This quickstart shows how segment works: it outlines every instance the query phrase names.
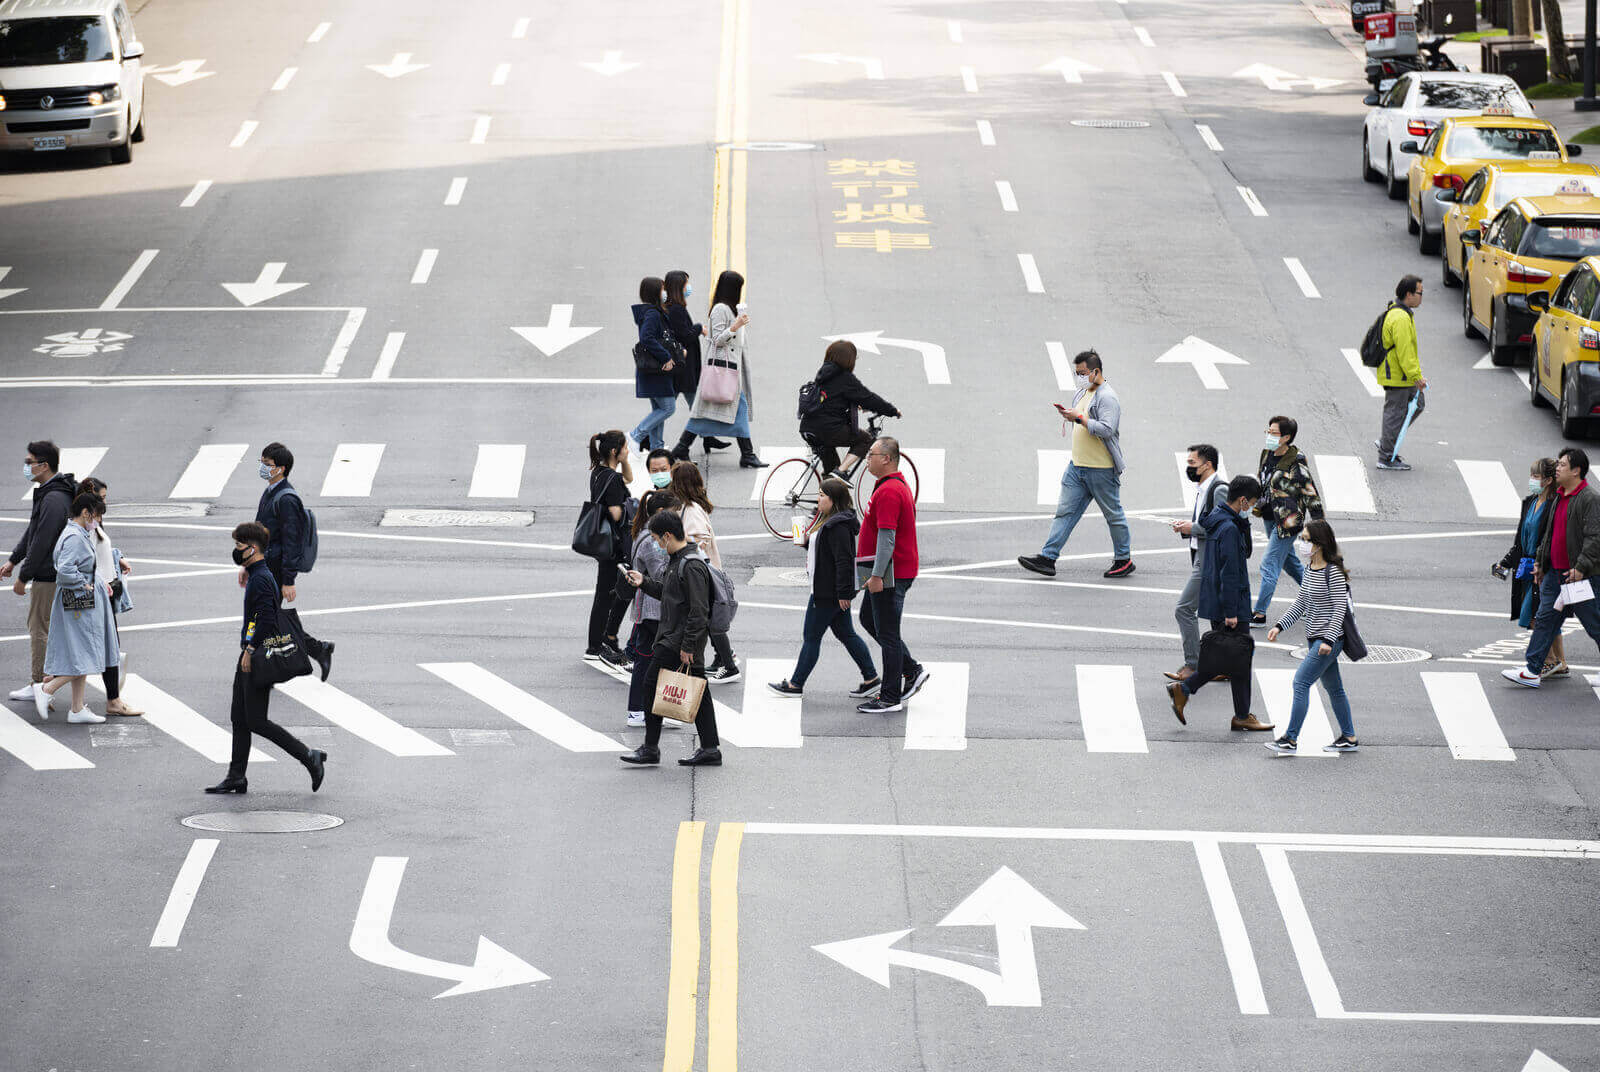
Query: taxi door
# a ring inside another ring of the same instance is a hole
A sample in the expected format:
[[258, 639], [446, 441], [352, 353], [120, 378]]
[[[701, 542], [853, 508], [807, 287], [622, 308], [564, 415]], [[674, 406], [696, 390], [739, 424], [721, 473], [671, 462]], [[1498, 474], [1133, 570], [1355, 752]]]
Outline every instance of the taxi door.
[[1508, 265], [1521, 238], [1525, 222], [1513, 206], [1508, 205], [1496, 217], [1485, 233], [1479, 249], [1470, 262], [1469, 295], [1473, 318], [1487, 329], [1490, 325], [1494, 295], [1502, 288]]
[[1567, 364], [1584, 360], [1595, 361], [1600, 355], [1595, 349], [1594, 332], [1592, 321], [1596, 299], [1600, 297], [1600, 282], [1589, 265], [1583, 264], [1569, 274], [1552, 303], [1546, 346], [1539, 359], [1540, 381], [1552, 396], [1559, 398]]
[[1533, 372], [1541, 386], [1553, 395], [1557, 394], [1560, 369], [1565, 366], [1567, 345], [1571, 338], [1574, 315], [1571, 301], [1573, 289], [1583, 272], [1581, 268], [1569, 274], [1554, 294], [1549, 307], [1540, 318], [1535, 330]]
[[1430, 196], [1433, 189], [1433, 175], [1444, 168], [1440, 156], [1443, 139], [1444, 125], [1435, 129], [1419, 147], [1419, 151], [1408, 170], [1408, 204], [1414, 209], [1413, 214], [1418, 221], [1423, 219], [1421, 198]]
[[1468, 257], [1459, 237], [1468, 227], [1468, 220], [1471, 209], [1487, 196], [1489, 170], [1480, 168], [1469, 180], [1457, 198], [1456, 202], [1449, 207], [1444, 218], [1442, 236], [1444, 254], [1451, 271], [1459, 278], [1464, 278], [1467, 268]]

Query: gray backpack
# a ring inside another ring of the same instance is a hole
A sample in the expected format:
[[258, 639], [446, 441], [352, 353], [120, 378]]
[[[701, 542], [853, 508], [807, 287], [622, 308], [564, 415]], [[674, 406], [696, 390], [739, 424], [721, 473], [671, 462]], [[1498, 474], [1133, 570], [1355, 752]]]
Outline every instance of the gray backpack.
[[706, 564], [711, 580], [710, 632], [721, 634], [727, 633], [730, 629], [738, 608], [738, 604], [734, 584], [724, 571], [710, 562], [704, 552], [700, 552], [700, 557]]

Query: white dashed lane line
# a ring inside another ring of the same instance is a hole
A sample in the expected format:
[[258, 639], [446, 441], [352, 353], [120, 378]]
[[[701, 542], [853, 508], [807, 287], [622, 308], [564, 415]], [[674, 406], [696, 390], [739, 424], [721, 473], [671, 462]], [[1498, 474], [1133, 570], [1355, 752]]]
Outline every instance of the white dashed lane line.
[[456, 206], [461, 203], [468, 181], [467, 177], [453, 177], [443, 203], [447, 206]]
[[280, 92], [286, 88], [297, 73], [298, 68], [292, 66], [285, 68], [269, 89], [273, 92]]
[[1007, 181], [1001, 180], [996, 182], [996, 188], [1003, 210], [1007, 212], [1018, 212], [1018, 205], [1011, 184]]
[[491, 86], [505, 86], [511, 69], [511, 64], [503, 63], [496, 66], [491, 77], [490, 82]]
[[1141, 44], [1147, 47], [1155, 47], [1153, 40], [1147, 30], [1142, 27], [1134, 27], [1133, 32]]
[[198, 180], [180, 204], [181, 208], [193, 208], [213, 185], [212, 180]]
[[1264, 217], [1269, 214], [1256, 195], [1250, 188], [1238, 185], [1237, 189], [1241, 197], [1253, 216]]
[[405, 337], [405, 332], [391, 332], [386, 337], [377, 362], [371, 375], [371, 379], [378, 380], [389, 379]]
[[1282, 259], [1285, 265], [1297, 283], [1305, 297], [1316, 300], [1322, 296], [1298, 258], [1286, 257]]
[[1203, 141], [1212, 151], [1219, 152], [1223, 152], [1223, 146], [1217, 138], [1212, 130], [1208, 125], [1196, 124], [1196, 129]]
[[308, 37], [306, 43], [319, 43], [331, 28], [332, 24], [329, 22], [323, 22], [318, 24]]
[[485, 144], [493, 117], [485, 115], [481, 115], [476, 118], [470, 140], [470, 144]]
[[1170, 89], [1174, 96], [1181, 98], [1187, 97], [1187, 93], [1173, 72], [1167, 71], [1162, 71], [1161, 75]]
[[512, 39], [521, 39], [526, 38], [531, 22], [530, 18], [526, 17], [516, 19], [511, 32]]
[[229, 148], [239, 148], [244, 146], [259, 125], [257, 121], [251, 120], [244, 120], [230, 144]]
[[439, 249], [422, 249], [422, 251], [411, 278], [411, 284], [424, 284], [428, 282], [439, 252]]
[[977, 120], [976, 123], [980, 139], [980, 144], [984, 146], [995, 146], [995, 138], [993, 128], [991, 122], [987, 120]]
[[963, 43], [963, 36], [960, 22], [956, 20], [947, 20], [947, 30], [950, 41], [954, 43]]
[[1029, 293], [1044, 293], [1045, 289], [1033, 255], [1025, 253], [1018, 253], [1019, 264]]
[[974, 68], [969, 66], [961, 66], [960, 73], [965, 91], [969, 93], [978, 93], [978, 86]]

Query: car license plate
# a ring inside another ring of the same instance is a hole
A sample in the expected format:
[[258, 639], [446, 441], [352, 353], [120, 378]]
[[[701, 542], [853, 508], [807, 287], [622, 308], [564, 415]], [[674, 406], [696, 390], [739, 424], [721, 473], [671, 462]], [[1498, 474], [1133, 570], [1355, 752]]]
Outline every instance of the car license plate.
[[65, 149], [67, 140], [65, 136], [50, 136], [48, 137], [37, 137], [33, 139], [33, 147], [34, 151], [57, 150]]

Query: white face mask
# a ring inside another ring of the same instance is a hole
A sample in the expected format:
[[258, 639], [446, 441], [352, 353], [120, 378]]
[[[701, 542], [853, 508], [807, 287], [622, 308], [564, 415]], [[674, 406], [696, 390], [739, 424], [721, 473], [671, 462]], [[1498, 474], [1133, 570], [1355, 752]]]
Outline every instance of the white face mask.
[[1073, 377], [1075, 386], [1077, 390], [1082, 391], [1090, 389], [1093, 384], [1089, 375], [1075, 372]]
[[1530, 494], [1539, 495], [1543, 489], [1542, 481], [1537, 478], [1530, 477], [1528, 483], [1528, 487]]
[[657, 472], [651, 474], [651, 481], [653, 486], [657, 489], [663, 489], [670, 485], [671, 480], [671, 476], [669, 472]]
[[1267, 450], [1276, 450], [1279, 446], [1281, 441], [1281, 437], [1268, 434], [1264, 438], [1264, 445]]
[[33, 473], [33, 466], [25, 462], [23, 467], [24, 479], [29, 482], [33, 482], [34, 478]]
[[684, 289], [684, 295], [686, 299], [693, 295], [693, 289], [691, 284], [686, 283]]
[[661, 292], [661, 297], [660, 299], [662, 303], [666, 303], [668, 299], [667, 291], [664, 288]]
[[271, 481], [271, 468], [264, 462], [260, 462], [258, 466], [258, 474], [260, 478], [267, 481]]

